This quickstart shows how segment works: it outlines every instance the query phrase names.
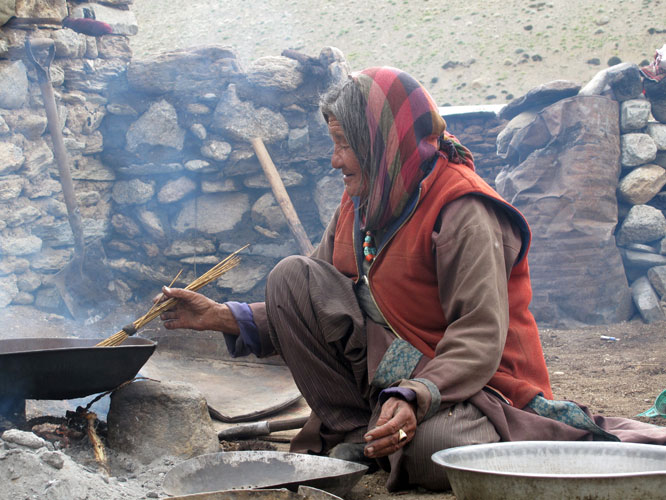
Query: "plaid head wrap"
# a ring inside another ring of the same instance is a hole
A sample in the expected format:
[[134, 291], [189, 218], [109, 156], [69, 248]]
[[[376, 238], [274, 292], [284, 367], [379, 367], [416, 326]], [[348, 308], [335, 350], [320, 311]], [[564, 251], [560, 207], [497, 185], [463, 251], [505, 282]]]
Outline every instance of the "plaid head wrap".
[[365, 97], [367, 105], [365, 112], [370, 135], [370, 155], [369, 161], [370, 188], [362, 224], [367, 231], [385, 228], [401, 215], [407, 203], [431, 168], [433, 158], [442, 152], [452, 161], [465, 164], [474, 169], [471, 153], [456, 141], [454, 137], [445, 132], [446, 123], [439, 113], [437, 105], [423, 86], [407, 73], [391, 67], [379, 67], [364, 70], [351, 76]]

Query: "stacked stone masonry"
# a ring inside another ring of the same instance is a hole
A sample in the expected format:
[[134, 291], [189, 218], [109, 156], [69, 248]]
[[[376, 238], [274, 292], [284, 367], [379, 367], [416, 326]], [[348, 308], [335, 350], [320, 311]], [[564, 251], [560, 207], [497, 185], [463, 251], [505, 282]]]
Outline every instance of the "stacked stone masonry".
[[[92, 37], [58, 25], [4, 26], [0, 29], [0, 298], [0, 306], [30, 305], [59, 314], [68, 314], [54, 278], [74, 257], [74, 244], [36, 71], [25, 54], [25, 39], [52, 38], [56, 49], [50, 72], [87, 244], [101, 241], [105, 254], [103, 270], [113, 272], [105, 287], [117, 303], [146, 302], [182, 269], [178, 285], [185, 285], [229, 253], [250, 242], [239, 265], [205, 290], [213, 299], [262, 300], [266, 274], [282, 258], [299, 250], [249, 141], [256, 136], [263, 139], [311, 241], [316, 245], [339, 201], [343, 187], [339, 174], [330, 168], [331, 141], [318, 107], [319, 97], [331, 84], [347, 76], [349, 69], [342, 53], [332, 47], [325, 48], [315, 57], [290, 54], [260, 58], [243, 68], [232, 47], [206, 46], [157, 54], [141, 60], [132, 57], [129, 38], [139, 30], [129, 0], [99, 3], [56, 0], [17, 3], [17, 18], [93, 17], [112, 26], [112, 34]], [[643, 303], [648, 289], [655, 304], [666, 289], [666, 222], [661, 210], [666, 209], [665, 128], [650, 115], [650, 103], [638, 93], [622, 99], [619, 114], [621, 133], [621, 180], [617, 186], [620, 218], [612, 222], [636, 303]], [[549, 105], [577, 94], [579, 87], [568, 82], [553, 82], [509, 104], [502, 113], [476, 112], [446, 116], [448, 127], [474, 153], [478, 172], [493, 186], [508, 166], [507, 158], [521, 157], [521, 127]], [[607, 95], [608, 79], [597, 85], [598, 94]], [[662, 316], [639, 309], [646, 319]], [[622, 263], [609, 262], [624, 274]]]

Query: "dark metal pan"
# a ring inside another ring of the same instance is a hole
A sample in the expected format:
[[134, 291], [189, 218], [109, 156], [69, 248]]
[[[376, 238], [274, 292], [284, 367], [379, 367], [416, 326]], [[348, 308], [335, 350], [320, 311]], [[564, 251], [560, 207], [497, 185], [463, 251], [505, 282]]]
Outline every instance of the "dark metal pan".
[[163, 484], [164, 491], [171, 495], [185, 495], [230, 490], [273, 488], [287, 488], [294, 491], [301, 485], [317, 488], [339, 496], [344, 497], [360, 479], [367, 470], [367, 466], [347, 461], [312, 455], [271, 451], [240, 451], [236, 452], [224, 452], [202, 455], [182, 462], [173, 467], [165, 476]]
[[45, 399], [69, 399], [82, 397], [111, 390], [124, 382], [133, 378], [155, 350], [156, 343], [145, 338], [131, 337], [122, 345], [115, 347], [95, 347], [102, 339], [42, 338], [8, 339], [0, 340], [0, 398]]

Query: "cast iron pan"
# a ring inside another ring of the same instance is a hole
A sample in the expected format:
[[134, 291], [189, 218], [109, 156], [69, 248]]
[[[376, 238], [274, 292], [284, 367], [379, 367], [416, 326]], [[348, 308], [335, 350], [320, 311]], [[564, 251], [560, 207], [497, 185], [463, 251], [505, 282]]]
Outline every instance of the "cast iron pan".
[[0, 398], [45, 399], [73, 399], [111, 390], [124, 382], [133, 378], [155, 350], [156, 345], [153, 341], [137, 337], [130, 337], [122, 345], [115, 347], [94, 347], [101, 339], [43, 338], [6, 339], [0, 341]]

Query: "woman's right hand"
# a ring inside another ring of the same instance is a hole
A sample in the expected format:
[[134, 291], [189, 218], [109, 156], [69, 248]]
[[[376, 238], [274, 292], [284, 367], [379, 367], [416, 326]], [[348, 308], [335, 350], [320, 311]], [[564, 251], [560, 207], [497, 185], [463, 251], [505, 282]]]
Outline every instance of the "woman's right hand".
[[[175, 329], [212, 330], [237, 335], [239, 331], [238, 324], [227, 306], [214, 301], [199, 293], [184, 289], [163, 287], [162, 292], [163, 297], [177, 299], [176, 303], [171, 308], [160, 315], [166, 329]], [[157, 298], [160, 302], [165, 299]]]

